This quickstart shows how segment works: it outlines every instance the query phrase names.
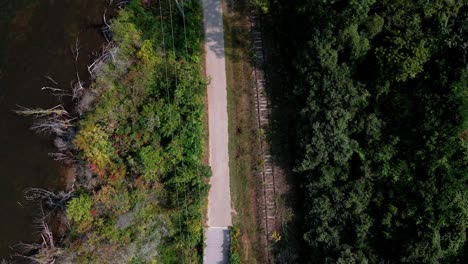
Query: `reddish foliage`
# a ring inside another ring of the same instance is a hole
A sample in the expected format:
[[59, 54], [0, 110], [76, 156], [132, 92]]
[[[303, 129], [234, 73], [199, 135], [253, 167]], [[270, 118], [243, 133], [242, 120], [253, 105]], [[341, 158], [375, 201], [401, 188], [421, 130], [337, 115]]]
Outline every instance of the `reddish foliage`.
[[146, 181], [140, 176], [142, 175], [137, 175], [134, 180], [133, 183], [134, 186], [138, 188], [144, 188], [146, 185]]
[[78, 238], [74, 240], [71, 244], [70, 248], [73, 249], [77, 249], [81, 246], [83, 242], [81, 238], [78, 237]]
[[468, 140], [468, 130], [465, 130], [461, 132], [460, 137], [461, 139], [465, 141]]
[[117, 178], [115, 174], [111, 174], [109, 178], [111, 181], [115, 181]]
[[94, 209], [90, 209], [90, 212], [93, 217], [96, 217], [97, 216], [97, 212], [96, 209], [92, 208]]
[[91, 172], [92, 171], [94, 173], [95, 173], [97, 169], [97, 165], [93, 163], [90, 165]]
[[153, 0], [140, 0], [141, 5], [146, 8], [150, 7], [150, 5], [155, 1]]

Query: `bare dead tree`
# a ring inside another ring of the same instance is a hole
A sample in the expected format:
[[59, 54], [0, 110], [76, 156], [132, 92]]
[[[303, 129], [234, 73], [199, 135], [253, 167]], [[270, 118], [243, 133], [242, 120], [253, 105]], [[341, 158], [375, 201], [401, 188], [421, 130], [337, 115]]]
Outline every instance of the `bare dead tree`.
[[97, 59], [90, 65], [88, 67], [88, 71], [92, 79], [95, 79], [97, 71], [103, 66], [105, 62], [106, 62], [110, 59], [114, 60], [114, 54], [116, 51], [117, 46], [114, 42], [109, 42], [107, 45], [103, 46], [102, 51], [100, 55], [98, 55]]
[[82, 81], [77, 70], [76, 75], [77, 79], [76, 81], [72, 81], [71, 85], [72, 89], [72, 99], [76, 100], [81, 98], [85, 89], [84, 86], [85, 83]]
[[[56, 96], [60, 99], [64, 96], [72, 96], [69, 94], [63, 89], [51, 86], [44, 86], [40, 89], [44, 91], [49, 91], [53, 94], [52, 95]], [[42, 76], [45, 78], [50, 81], [56, 85], [59, 85], [54, 79], [49, 76]]]
[[79, 55], [79, 51], [81, 47], [79, 40], [79, 38], [76, 38], [74, 45], [70, 48], [75, 60], [75, 62], [78, 61]]
[[90, 111], [93, 107], [95, 101], [98, 95], [97, 91], [91, 89], [87, 89], [82, 95], [80, 99], [78, 100], [77, 101], [75, 109], [78, 115], [81, 116], [86, 112]]
[[54, 84], [59, 85], [52, 77], [48, 76], [42, 76], [45, 78], [49, 80], [54, 83]]
[[128, 1], [130, 0], [124, 0], [120, 1], [117, 5], [118, 8], [121, 9], [130, 2]]
[[46, 86], [45, 86], [40, 89], [42, 90], [49, 90], [53, 92], [64, 92], [64, 90], [59, 88], [50, 87]]
[[103, 34], [105, 38], [108, 43], [111, 41], [112, 37], [112, 32], [110, 24], [107, 23], [106, 16], [107, 8], [106, 8], [103, 15], [103, 19], [104, 25], [101, 29]]
[[74, 126], [73, 124], [74, 118], [66, 111], [62, 105], [58, 105], [54, 107], [48, 109], [44, 109], [36, 108], [38, 109], [27, 108], [19, 106], [20, 110], [15, 110], [16, 113], [21, 115], [28, 116], [32, 116], [37, 119], [30, 128], [40, 133], [49, 134], [55, 134], [59, 136], [65, 135], [70, 128]]
[[108, 44], [107, 51], [109, 55], [109, 56], [111, 59], [111, 61], [115, 63], [116, 59], [116, 55], [118, 50], [118, 45], [116, 43], [112, 42]]
[[76, 119], [72, 118], [68, 118], [61, 116], [52, 116], [54, 115], [44, 118], [40, 118], [35, 121], [31, 127], [32, 130], [34, 130], [39, 133], [46, 134], [55, 134], [59, 136], [62, 136], [66, 134], [69, 128], [73, 127], [75, 125], [71, 122]]
[[110, 56], [106, 53], [104, 53], [98, 57], [92, 64], [87, 67], [90, 75], [94, 80], [96, 77], [96, 73], [97, 71], [109, 57]]
[[58, 137], [54, 139], [54, 144], [58, 151], [62, 152], [70, 150], [75, 149], [75, 147], [69, 140], [65, 140], [65, 139], [61, 137]]
[[34, 108], [25, 108], [27, 107], [17, 106], [21, 109], [13, 111], [20, 115], [27, 116], [42, 117], [50, 115], [61, 116], [70, 116], [69, 114], [62, 105], [58, 105], [56, 106], [48, 109]]
[[56, 96], [60, 101], [64, 96], [71, 97], [73, 96], [65, 91], [65, 90], [52, 87], [44, 87], [40, 90], [48, 90], [55, 91], [53, 90], [57, 91], [55, 92], [50, 93], [54, 96]]
[[50, 208], [65, 208], [66, 203], [71, 199], [74, 191], [73, 185], [70, 190], [66, 191], [61, 191], [57, 193], [52, 192], [44, 189], [38, 188], [27, 188], [24, 192], [24, 196], [27, 201], [41, 201], [42, 203]]
[[44, 212], [41, 206], [41, 215], [35, 222], [36, 226], [40, 231], [41, 243], [21, 243], [16, 245], [22, 253], [17, 253], [13, 256], [24, 258], [29, 260], [34, 263], [45, 264], [54, 264], [56, 260], [56, 257], [62, 254], [62, 249], [56, 246], [53, 234], [46, 222]]
[[57, 152], [53, 153], [48, 153], [48, 155], [54, 159], [54, 160], [62, 163], [68, 165], [73, 165], [77, 163], [77, 161], [74, 157], [70, 152]]

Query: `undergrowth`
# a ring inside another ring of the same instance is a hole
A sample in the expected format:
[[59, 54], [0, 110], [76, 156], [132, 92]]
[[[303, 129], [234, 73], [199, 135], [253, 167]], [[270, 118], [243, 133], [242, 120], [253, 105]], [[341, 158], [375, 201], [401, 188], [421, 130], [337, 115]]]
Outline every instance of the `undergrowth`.
[[90, 88], [97, 98], [92, 110], [83, 114], [74, 143], [79, 150], [78, 160], [88, 171], [77, 178], [78, 188], [73, 199], [68, 203], [67, 214], [71, 222], [71, 230], [64, 243], [66, 250], [58, 260], [78, 263], [201, 263], [203, 244], [202, 211], [204, 198], [207, 194], [206, 178], [210, 175], [210, 169], [202, 164], [203, 139], [203, 98], [206, 82], [200, 73], [201, 9], [198, 1], [184, 1], [182, 8], [185, 13], [185, 32], [183, 17], [173, 2], [167, 1], [155, 2], [143, 7], [140, 1], [134, 0], [129, 3], [110, 24], [116, 48], [112, 54], [97, 70], [94, 82]]

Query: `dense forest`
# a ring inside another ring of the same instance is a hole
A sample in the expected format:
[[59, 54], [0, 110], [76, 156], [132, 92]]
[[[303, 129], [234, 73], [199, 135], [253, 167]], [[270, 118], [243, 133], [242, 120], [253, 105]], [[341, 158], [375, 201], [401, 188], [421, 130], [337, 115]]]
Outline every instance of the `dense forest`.
[[[62, 107], [35, 111], [51, 115], [37, 127], [42, 132], [50, 132], [57, 135], [55, 143], [59, 149], [58, 157], [65, 160], [75, 168], [77, 174], [72, 190], [61, 196], [49, 192], [32, 190], [31, 198], [47, 198], [48, 203], [44, 203], [46, 216], [61, 210], [66, 212], [66, 230], [62, 238], [52, 234], [54, 228], [43, 223], [42, 238], [44, 242], [30, 259], [43, 263], [201, 263], [203, 244], [203, 215], [204, 201], [208, 191], [207, 178], [210, 174], [210, 169], [202, 163], [204, 143], [203, 121], [206, 80], [202, 77], [201, 64], [202, 16], [199, 1], [182, 1], [178, 7], [174, 1], [148, 1], [132, 0], [119, 3], [121, 9], [116, 17], [103, 28], [108, 42], [95, 62], [89, 66], [92, 82], [89, 87], [78, 81], [73, 90], [73, 97], [77, 106], [74, 111], [65, 111]], [[65, 197], [65, 206], [57, 206], [58, 202], [50, 198]], [[21, 114], [28, 114], [31, 110], [22, 110]]]
[[466, 263], [468, 245], [466, 234], [468, 223], [468, 69], [468, 2], [448, 0], [270, 0], [269, 5], [263, 4], [278, 46], [277, 52], [281, 55], [281, 73], [284, 77], [283, 92], [294, 107], [290, 119], [293, 125], [290, 133], [295, 143], [293, 154], [295, 162], [294, 172], [304, 199], [300, 212], [303, 244], [302, 258], [312, 263]]

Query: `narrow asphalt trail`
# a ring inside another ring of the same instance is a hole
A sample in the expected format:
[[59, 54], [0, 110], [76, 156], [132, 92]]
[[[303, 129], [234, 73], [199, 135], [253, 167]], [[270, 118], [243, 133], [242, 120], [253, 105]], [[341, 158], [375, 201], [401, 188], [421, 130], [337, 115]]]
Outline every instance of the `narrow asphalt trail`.
[[231, 205], [229, 171], [228, 140], [228, 124], [227, 103], [226, 80], [223, 25], [221, 0], [202, 0], [204, 15], [205, 48], [206, 64], [206, 74], [210, 81], [208, 88], [209, 141], [210, 151], [210, 156], [209, 161], [213, 173], [210, 182], [211, 186], [208, 197], [207, 224], [208, 228], [205, 231], [206, 243], [203, 262], [206, 264], [217, 264], [228, 263], [229, 241], [229, 234], [228, 227], [232, 225], [231, 214]]

